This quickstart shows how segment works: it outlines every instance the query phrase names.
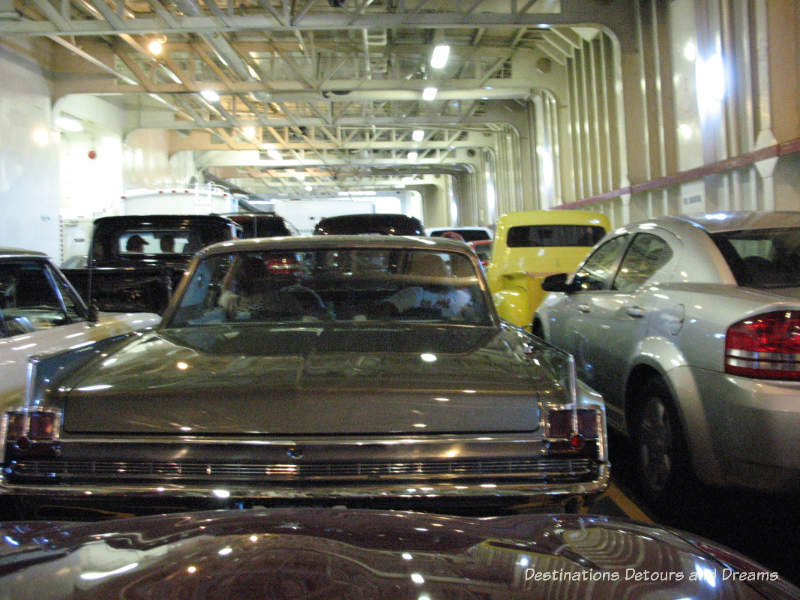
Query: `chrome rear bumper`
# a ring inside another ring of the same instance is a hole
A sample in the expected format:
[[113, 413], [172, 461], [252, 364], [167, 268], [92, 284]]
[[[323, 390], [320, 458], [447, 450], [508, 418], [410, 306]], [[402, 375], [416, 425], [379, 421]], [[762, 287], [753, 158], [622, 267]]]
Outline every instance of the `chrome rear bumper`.
[[610, 470], [608, 463], [600, 463], [593, 480], [576, 482], [533, 482], [520, 478], [481, 479], [477, 482], [416, 480], [400, 482], [340, 483], [321, 484], [310, 482], [306, 484], [288, 485], [280, 483], [259, 486], [238, 484], [214, 486], [210, 484], [190, 485], [171, 483], [160, 484], [75, 485], [17, 484], [0, 481], [0, 498], [16, 501], [18, 509], [32, 508], [36, 505], [75, 507], [91, 507], [102, 506], [112, 509], [119, 499], [130, 505], [221, 508], [233, 506], [305, 504], [369, 506], [379, 505], [412, 508], [418, 504], [455, 506], [465, 504], [470, 506], [489, 505], [512, 509], [516, 506], [528, 509], [563, 507], [570, 504], [587, 505], [607, 488]]

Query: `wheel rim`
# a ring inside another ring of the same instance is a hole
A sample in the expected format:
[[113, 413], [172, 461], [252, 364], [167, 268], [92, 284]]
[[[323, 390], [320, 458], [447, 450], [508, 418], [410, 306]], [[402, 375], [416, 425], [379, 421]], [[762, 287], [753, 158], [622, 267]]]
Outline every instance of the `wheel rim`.
[[672, 473], [673, 465], [672, 449], [673, 433], [669, 414], [666, 407], [660, 398], [654, 397], [648, 400], [642, 409], [639, 433], [639, 460], [643, 475], [649, 488], [656, 492], [664, 490]]

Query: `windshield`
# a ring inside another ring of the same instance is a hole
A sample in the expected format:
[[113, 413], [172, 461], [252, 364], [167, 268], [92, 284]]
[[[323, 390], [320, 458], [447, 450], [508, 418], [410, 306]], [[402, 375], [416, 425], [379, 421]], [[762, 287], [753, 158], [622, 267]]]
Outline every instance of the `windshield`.
[[261, 323], [291, 321], [418, 321], [484, 325], [492, 324], [486, 295], [473, 262], [463, 254], [425, 250], [360, 248], [338, 248], [334, 249], [302, 249], [237, 252], [208, 256], [197, 266], [168, 327], [226, 323]]
[[731, 269], [738, 285], [747, 287], [764, 288], [794, 287], [800, 285], [800, 228], [775, 228], [769, 229], [746, 230], [716, 233], [711, 236]]
[[83, 318], [82, 310], [79, 301], [66, 281], [43, 261], [19, 259], [0, 262], [0, 337], [21, 334], [66, 324]]

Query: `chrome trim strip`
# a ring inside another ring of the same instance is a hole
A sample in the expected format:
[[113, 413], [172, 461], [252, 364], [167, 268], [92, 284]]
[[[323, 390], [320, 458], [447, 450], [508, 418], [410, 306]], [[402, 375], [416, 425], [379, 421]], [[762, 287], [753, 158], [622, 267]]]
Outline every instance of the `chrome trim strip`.
[[[485, 435], [467, 434], [451, 434], [447, 433], [397, 437], [395, 433], [379, 436], [300, 436], [288, 438], [258, 439], [225, 435], [218, 437], [200, 437], [183, 434], [162, 434], [158, 435], [140, 434], [133, 435], [124, 433], [110, 434], [106, 436], [72, 434], [61, 429], [60, 441], [67, 443], [130, 444], [134, 445], [147, 444], [201, 444], [205, 445], [236, 444], [255, 446], [291, 446], [302, 445], [306, 447], [334, 445], [339, 446], [399, 446], [425, 444], [433, 445], [474, 443], [479, 444], [503, 442], [504, 443], [541, 443], [545, 440], [538, 429], [532, 432], [529, 437], [516, 433], [505, 434], [489, 433]], [[112, 438], [113, 435], [129, 437]]]
[[731, 357], [755, 360], [790, 362], [800, 362], [800, 354], [783, 353], [754, 352], [737, 349], [728, 349], [726, 352], [726, 357]]
[[790, 371], [788, 372], [800, 371], [800, 362], [776, 362], [740, 359], [727, 357], [726, 360], [726, 365], [733, 367], [737, 367], [753, 369], [760, 369], [778, 371]]
[[412, 498], [432, 499], [437, 498], [464, 499], [481, 496], [498, 500], [523, 499], [546, 504], [564, 499], [599, 495], [607, 488], [610, 476], [610, 464], [601, 462], [598, 466], [598, 474], [593, 480], [585, 482], [555, 483], [494, 482], [462, 484], [455, 482], [424, 482], [424, 484], [363, 484], [348, 486], [272, 486], [261, 488], [252, 488], [244, 486], [215, 487], [203, 486], [187, 486], [167, 483], [158, 486], [150, 485], [25, 485], [0, 482], [0, 495], [12, 495], [22, 498], [40, 497], [51, 502], [59, 500], [101, 500], [106, 497], [116, 497], [125, 496], [132, 500], [165, 498], [205, 500], [219, 504], [248, 500], [253, 501], [272, 499], [276, 500], [307, 499], [326, 500]]
[[310, 463], [236, 463], [66, 460], [16, 460], [6, 467], [6, 473], [22, 479], [26, 477], [55, 477], [69, 479], [89, 478], [100, 481], [111, 479], [138, 479], [171, 481], [182, 480], [250, 481], [254, 483], [266, 483], [273, 480], [300, 482], [309, 480], [332, 479], [369, 480], [401, 477], [405, 478], [512, 477], [524, 476], [536, 479], [584, 477], [593, 473], [597, 462], [589, 457], [555, 457], [477, 459], [446, 461], [405, 461]]

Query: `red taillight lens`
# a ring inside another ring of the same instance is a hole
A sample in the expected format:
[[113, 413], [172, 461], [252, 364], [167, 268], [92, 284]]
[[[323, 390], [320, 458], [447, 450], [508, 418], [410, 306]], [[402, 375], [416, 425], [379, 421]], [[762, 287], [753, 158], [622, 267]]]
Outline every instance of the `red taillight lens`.
[[272, 275], [294, 275], [302, 272], [302, 266], [298, 261], [292, 258], [281, 258], [279, 259], [272, 259], [267, 261], [266, 264], [267, 271]]
[[725, 372], [748, 377], [791, 380], [800, 380], [800, 311], [779, 311], [752, 317], [741, 321], [728, 328], [726, 336], [725, 357]]
[[577, 435], [584, 439], [598, 439], [599, 428], [600, 413], [593, 409], [577, 409], [578, 423], [578, 431], [574, 431], [573, 422], [573, 413], [572, 409], [560, 409], [558, 410], [549, 410], [547, 413], [546, 436], [550, 438], [566, 438], [571, 439]]
[[23, 412], [15, 411], [6, 413], [6, 440], [11, 441], [16, 441], [27, 433], [27, 414]]
[[43, 441], [56, 439], [58, 436], [58, 414], [51, 412], [38, 411], [30, 413], [29, 426], [29, 436], [32, 441]]
[[23, 440], [27, 442], [50, 441], [58, 439], [60, 430], [60, 413], [56, 411], [34, 411], [30, 412], [20, 411], [6, 412], [6, 421], [5, 440], [15, 442]]

